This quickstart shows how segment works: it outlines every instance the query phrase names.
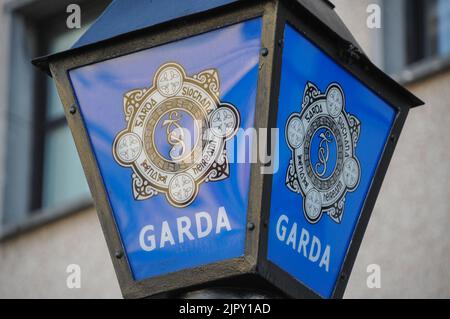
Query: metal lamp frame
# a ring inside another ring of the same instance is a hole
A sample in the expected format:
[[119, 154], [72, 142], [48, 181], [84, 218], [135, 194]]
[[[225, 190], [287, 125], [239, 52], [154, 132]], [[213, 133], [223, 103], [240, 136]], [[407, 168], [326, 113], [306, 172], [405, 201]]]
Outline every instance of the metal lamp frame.
[[259, 128], [274, 128], [276, 124], [282, 65], [284, 27], [289, 24], [365, 85], [396, 109], [397, 114], [358, 221], [331, 297], [339, 299], [343, 296], [353, 265], [383, 180], [411, 105], [411, 97], [395, 89], [394, 83], [372, 64], [365, 57], [353, 44], [343, 40], [305, 7], [296, 1], [267, 1], [240, 1], [210, 11], [179, 19], [46, 58], [45, 62], [36, 59], [35, 64], [48, 63], [51, 74], [55, 81], [95, 204], [98, 215], [124, 298], [141, 298], [200, 287], [222, 280], [240, 279], [244, 276], [256, 276], [290, 297], [297, 298], [321, 298], [317, 294], [267, 259], [268, 227], [272, 186], [272, 175], [260, 175], [261, 164], [252, 164], [247, 216], [247, 228], [245, 244], [245, 254], [241, 257], [205, 265], [139, 281], [134, 281], [99, 169], [77, 102], [68, 74], [70, 70], [176, 41], [258, 17], [262, 17], [261, 52], [260, 56], [255, 118], [254, 127]]

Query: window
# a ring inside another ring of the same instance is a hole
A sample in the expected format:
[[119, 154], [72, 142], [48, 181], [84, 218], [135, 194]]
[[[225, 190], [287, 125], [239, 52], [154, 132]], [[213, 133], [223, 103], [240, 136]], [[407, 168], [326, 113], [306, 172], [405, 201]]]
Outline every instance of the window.
[[[103, 0], [87, 1], [36, 0], [26, 7], [12, 11], [10, 62], [9, 75], [10, 77], [6, 151], [6, 180], [3, 198], [3, 225], [17, 225], [36, 215], [60, 210], [67, 206], [89, 198], [89, 191], [70, 131], [67, 125], [57, 91], [52, 79], [33, 68], [30, 63], [32, 58], [57, 52], [70, 48], [98, 15], [104, 10], [110, 1]], [[81, 8], [82, 28], [70, 30], [66, 26], [66, 20], [68, 15], [65, 11], [67, 3], [79, 3]]]
[[[41, 102], [37, 107], [36, 120], [34, 124], [35, 136], [34, 168], [33, 194], [31, 211], [38, 211], [42, 208], [52, 208], [74, 200], [88, 196], [89, 192], [82, 169], [71, 134], [66, 122], [62, 106], [54, 82], [47, 76], [41, 85], [43, 94]], [[51, 23], [46, 25], [39, 31], [42, 36], [39, 41], [46, 46], [42, 55], [53, 53], [67, 49], [74, 43], [85, 30], [86, 26], [81, 29], [76, 29], [68, 31], [55, 29]]]
[[419, 63], [436, 59], [442, 59], [450, 56], [450, 0], [403, 0], [389, 1], [385, 0], [383, 3], [385, 20], [384, 37], [384, 52], [385, 68], [387, 72], [396, 74]]
[[410, 64], [435, 56], [442, 56], [450, 54], [450, 1], [446, 0], [411, 0], [407, 7], [407, 29], [408, 33], [407, 42], [407, 63]]
[[450, 55], [450, 1], [446, 0], [439, 0], [437, 4], [437, 9], [438, 29], [437, 27], [438, 35], [438, 44], [439, 42], [438, 50], [439, 54], [446, 55]]

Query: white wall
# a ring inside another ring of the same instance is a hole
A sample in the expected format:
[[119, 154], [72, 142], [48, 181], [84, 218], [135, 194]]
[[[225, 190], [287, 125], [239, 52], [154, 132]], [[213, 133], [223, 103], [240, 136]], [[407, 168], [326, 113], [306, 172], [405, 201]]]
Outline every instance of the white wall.
[[[61, 221], [50, 224], [16, 238], [0, 244], [0, 298], [122, 298], [121, 294], [96, 213], [93, 209], [78, 213]], [[66, 269], [69, 264], [78, 264], [81, 269], [81, 289], [68, 289], [66, 282], [68, 275]]]
[[[366, 297], [371, 298], [450, 298], [450, 213], [450, 150], [447, 145], [450, 134], [450, 70], [407, 87], [425, 102], [427, 106], [412, 110], [406, 124], [387, 174], [351, 276], [345, 297], [350, 298]], [[366, 27], [367, 5], [376, 1], [362, 0], [335, 0], [336, 10], [361, 44], [364, 50], [373, 60], [380, 59], [380, 50], [379, 43], [381, 30], [371, 30]], [[381, 289], [368, 289], [366, 284], [367, 274], [366, 269], [369, 264], [378, 264], [381, 268]]]

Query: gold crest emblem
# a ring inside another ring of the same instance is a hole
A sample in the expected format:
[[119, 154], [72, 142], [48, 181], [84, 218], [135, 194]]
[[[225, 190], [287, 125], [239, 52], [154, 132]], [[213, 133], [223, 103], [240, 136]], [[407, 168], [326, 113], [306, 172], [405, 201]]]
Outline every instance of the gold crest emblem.
[[218, 72], [213, 68], [188, 77], [183, 67], [176, 63], [168, 63], [160, 66], [153, 79], [153, 86], [147, 89], [135, 89], [124, 94], [124, 111], [127, 127], [117, 135], [113, 144], [114, 159], [122, 166], [132, 168], [132, 183], [133, 195], [136, 200], [146, 200], [161, 193], [165, 195], [170, 204], [176, 207], [185, 207], [194, 201], [203, 182], [214, 182], [226, 179], [229, 175], [229, 165], [226, 153], [226, 142], [235, 135], [240, 124], [240, 116], [238, 110], [231, 104], [221, 102], [219, 98], [220, 85]]

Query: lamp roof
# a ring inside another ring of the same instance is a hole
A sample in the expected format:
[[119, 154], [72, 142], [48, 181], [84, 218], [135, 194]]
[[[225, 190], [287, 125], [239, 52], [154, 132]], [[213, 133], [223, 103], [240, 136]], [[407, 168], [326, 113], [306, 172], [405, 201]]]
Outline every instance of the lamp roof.
[[[91, 26], [70, 49], [33, 60], [34, 65], [50, 74], [49, 67], [50, 60], [62, 55], [69, 55], [72, 51], [97, 45], [104, 42], [162, 24], [167, 22], [181, 19], [190, 16], [233, 5], [244, 0], [132, 0], [114, 0]], [[351, 33], [335, 11], [335, 5], [329, 0], [285, 0], [288, 2], [300, 4], [344, 41], [351, 44], [359, 50], [365, 59], [369, 60]], [[411, 106], [418, 106], [424, 103], [384, 73], [387, 79], [393, 82], [397, 89], [402, 89], [411, 102]]]

